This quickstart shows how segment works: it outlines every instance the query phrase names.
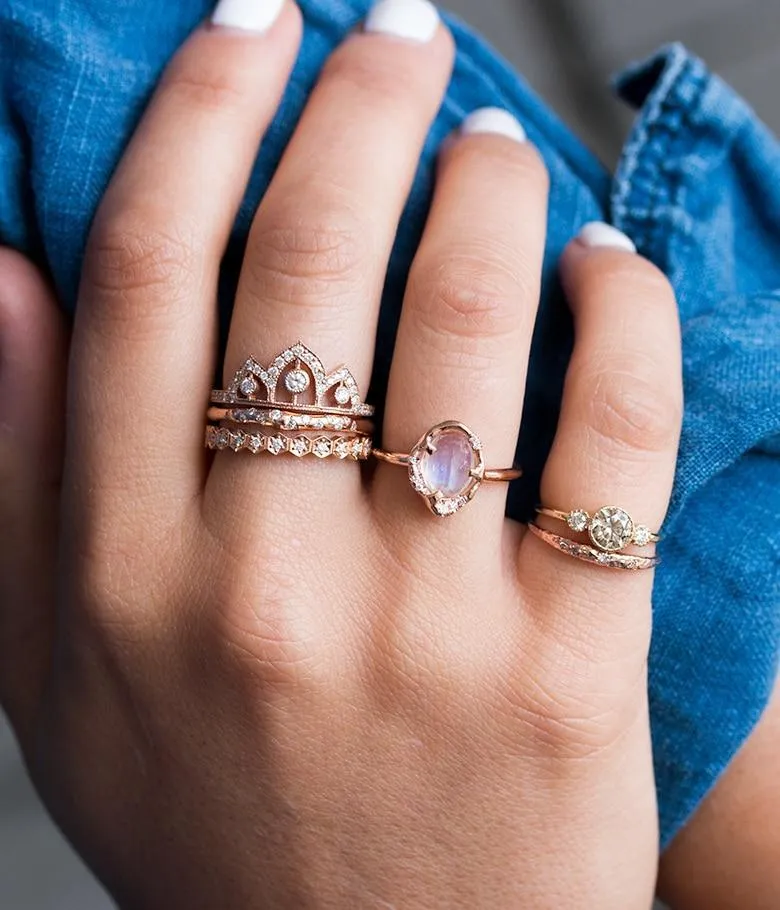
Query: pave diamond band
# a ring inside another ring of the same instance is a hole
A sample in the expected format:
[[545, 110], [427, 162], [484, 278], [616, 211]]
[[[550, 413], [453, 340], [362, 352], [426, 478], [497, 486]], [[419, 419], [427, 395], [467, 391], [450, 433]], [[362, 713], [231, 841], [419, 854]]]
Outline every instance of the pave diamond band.
[[440, 517], [447, 517], [460, 511], [473, 499], [483, 482], [509, 482], [522, 476], [522, 471], [515, 468], [494, 470], [486, 469], [481, 442], [472, 431], [459, 422], [449, 421], [438, 425], [426, 432], [409, 454], [395, 453], [374, 449], [373, 453], [377, 459], [390, 464], [407, 468], [411, 486], [424, 500], [432, 513]]
[[266, 369], [255, 357], [249, 357], [238, 370], [225, 390], [214, 389], [211, 394], [211, 403], [231, 407], [279, 409], [312, 415], [330, 415], [368, 418], [374, 415], [374, 408], [362, 401], [357, 381], [345, 365], [328, 374], [321, 360], [303, 344], [299, 342], [278, 354]]
[[528, 530], [549, 546], [570, 557], [604, 567], [629, 571], [649, 570], [654, 568], [661, 562], [657, 556], [645, 556], [611, 553], [561, 537], [531, 523]]
[[260, 426], [289, 431], [363, 432], [367, 434], [373, 432], [373, 425], [366, 419], [359, 420], [346, 416], [323, 414], [298, 413], [280, 409], [246, 408], [230, 408], [211, 406], [207, 413], [207, 419], [214, 422], [227, 421], [247, 426]]
[[536, 509], [539, 514], [565, 522], [572, 531], [579, 533], [587, 533], [596, 549], [606, 553], [617, 553], [632, 545], [643, 547], [659, 541], [661, 537], [646, 526], [637, 524], [624, 509], [614, 506], [606, 506], [591, 514], [581, 509], [575, 509], [569, 512], [545, 508]]
[[300, 458], [311, 456], [321, 459], [335, 458], [345, 460], [364, 461], [370, 457], [373, 446], [370, 437], [359, 435], [316, 436], [252, 433], [239, 430], [235, 431], [223, 427], [207, 426], [205, 440], [206, 448], [219, 451], [230, 450], [237, 453], [243, 451], [253, 454], [263, 453], [275, 456], [287, 454]]

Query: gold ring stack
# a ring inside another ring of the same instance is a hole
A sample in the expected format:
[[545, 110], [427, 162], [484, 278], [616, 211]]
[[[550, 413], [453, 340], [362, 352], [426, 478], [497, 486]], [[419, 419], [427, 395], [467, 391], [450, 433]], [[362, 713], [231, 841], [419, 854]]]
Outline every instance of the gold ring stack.
[[371, 455], [374, 407], [363, 403], [356, 380], [345, 366], [327, 374], [320, 359], [299, 342], [278, 355], [266, 369], [254, 356], [245, 361], [225, 390], [212, 390], [207, 416], [205, 444], [208, 449], [271, 455], [313, 456], [320, 459], [333, 458], [363, 461]]
[[530, 524], [530, 530], [548, 545], [571, 557], [607, 567], [632, 570], [650, 569], [658, 565], [659, 560], [655, 555], [647, 556], [624, 553], [629, 546], [645, 547], [661, 540], [660, 535], [644, 525], [636, 523], [625, 509], [615, 506], [603, 506], [592, 514], [578, 507], [568, 512], [544, 507], [536, 509], [538, 514], [566, 523], [571, 531], [589, 535], [592, 546], [554, 534], [534, 524]]

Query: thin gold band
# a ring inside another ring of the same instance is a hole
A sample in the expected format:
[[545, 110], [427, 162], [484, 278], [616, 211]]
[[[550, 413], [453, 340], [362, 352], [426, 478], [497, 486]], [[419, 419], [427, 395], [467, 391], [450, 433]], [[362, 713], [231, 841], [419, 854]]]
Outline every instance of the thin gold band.
[[[523, 471], [518, 468], [507, 468], [505, 469], [486, 469], [481, 478], [481, 482], [500, 482], [502, 483], [511, 482], [518, 479], [523, 476]], [[376, 458], [389, 464], [408, 468], [411, 462], [411, 455], [407, 454], [386, 452], [375, 448], [373, 453]]]
[[653, 569], [661, 562], [657, 556], [652, 557], [607, 553], [597, 549], [556, 535], [541, 528], [534, 523], [528, 525], [529, 531], [548, 545], [567, 556], [586, 562], [608, 568], [630, 571], [636, 571]]

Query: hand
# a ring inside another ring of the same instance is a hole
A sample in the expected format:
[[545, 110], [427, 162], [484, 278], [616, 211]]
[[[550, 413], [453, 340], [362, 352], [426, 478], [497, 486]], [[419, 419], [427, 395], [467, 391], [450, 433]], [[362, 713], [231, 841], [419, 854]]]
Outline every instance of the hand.
[[[289, 3], [266, 33], [202, 27], [173, 61], [105, 197], [90, 239], [70, 357], [65, 456], [58, 451], [61, 333], [39, 353], [17, 327], [0, 336], [4, 361], [0, 393], [4, 474], [2, 526], [15, 528], [1, 555], [0, 690], [36, 781], [53, 815], [122, 906], [143, 908], [592, 907], [646, 910], [655, 888], [657, 836], [646, 688], [652, 572], [615, 572], [566, 557], [504, 518], [506, 487], [486, 484], [462, 513], [442, 521], [426, 511], [400, 468], [384, 464], [364, 477], [356, 464], [219, 452], [211, 462], [202, 453], [204, 414], [214, 368], [216, 288], [221, 257], [261, 138], [289, 76], [300, 33], [299, 14]], [[387, 4], [332, 56], [254, 222], [233, 317], [224, 374], [227, 381], [250, 353], [265, 361], [300, 338], [333, 367], [346, 361], [365, 390], [370, 375], [379, 298], [389, 252], [426, 132], [441, 101], [452, 63], [452, 39], [427, 8], [404, 3], [406, 38], [397, 38], [398, 4]], [[545, 244], [547, 180], [542, 160], [506, 117], [480, 115], [443, 151], [432, 213], [410, 277], [386, 403], [384, 447], [406, 452], [427, 428], [450, 417], [480, 433], [491, 467], [512, 464]], [[617, 502], [650, 526], [661, 524], [671, 488], [681, 412], [680, 344], [673, 293], [656, 268], [626, 250], [602, 248], [604, 229], [572, 243], [561, 266], [578, 329], [558, 435], [543, 479], [542, 500], [557, 509]], [[62, 471], [61, 503], [50, 490]]]

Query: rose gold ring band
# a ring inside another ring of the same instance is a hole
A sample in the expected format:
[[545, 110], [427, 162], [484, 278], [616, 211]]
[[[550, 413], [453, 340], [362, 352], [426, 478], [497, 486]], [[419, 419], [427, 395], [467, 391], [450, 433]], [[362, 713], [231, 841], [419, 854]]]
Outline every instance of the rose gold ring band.
[[[486, 483], [490, 482], [503, 483], [511, 482], [520, 478], [523, 476], [523, 471], [518, 468], [507, 468], [503, 469], [485, 469], [481, 477], [481, 482]], [[412, 456], [410, 454], [392, 453], [374, 448], [373, 453], [376, 458], [391, 465], [406, 467], [410, 466]]]
[[559, 536], [543, 529], [532, 522], [529, 526], [529, 531], [549, 546], [570, 557], [586, 562], [608, 568], [630, 571], [648, 570], [654, 568], [661, 562], [657, 556], [644, 556], [609, 553]]

